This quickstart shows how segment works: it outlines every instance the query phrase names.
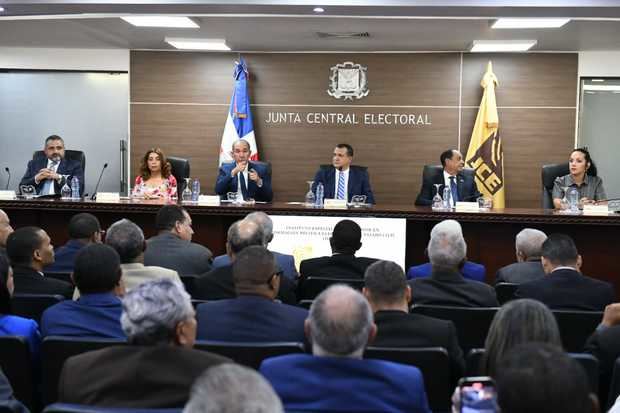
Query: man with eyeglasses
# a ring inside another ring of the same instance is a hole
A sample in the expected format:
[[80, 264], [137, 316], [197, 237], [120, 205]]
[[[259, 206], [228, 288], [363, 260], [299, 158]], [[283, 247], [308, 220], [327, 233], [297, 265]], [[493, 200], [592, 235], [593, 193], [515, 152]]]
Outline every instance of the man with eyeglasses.
[[56, 249], [55, 254], [55, 261], [44, 268], [44, 272], [58, 272], [71, 273], [74, 269], [74, 264], [75, 258], [79, 251], [88, 245], [102, 242], [102, 234], [105, 232], [101, 230], [100, 223], [96, 217], [89, 213], [80, 213], [73, 216], [69, 221], [68, 230], [70, 239], [66, 244]]
[[282, 280], [282, 275], [273, 254], [263, 246], [249, 246], [240, 251], [233, 262], [232, 269], [237, 298], [213, 301], [199, 305], [197, 309], [197, 339], [248, 342], [304, 342], [304, 321], [308, 315], [307, 309], [281, 303], [275, 300]]

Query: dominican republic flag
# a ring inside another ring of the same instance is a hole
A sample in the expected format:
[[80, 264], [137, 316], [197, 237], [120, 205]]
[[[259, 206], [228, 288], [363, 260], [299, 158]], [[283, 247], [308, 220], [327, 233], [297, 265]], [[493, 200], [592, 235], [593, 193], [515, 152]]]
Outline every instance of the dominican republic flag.
[[235, 64], [234, 76], [235, 84], [221, 143], [220, 149], [219, 164], [232, 161], [231, 150], [234, 142], [240, 139], [246, 140], [250, 144], [251, 152], [250, 160], [258, 160], [258, 151], [255, 138], [249, 98], [247, 88], [249, 73], [244, 60], [241, 58]]

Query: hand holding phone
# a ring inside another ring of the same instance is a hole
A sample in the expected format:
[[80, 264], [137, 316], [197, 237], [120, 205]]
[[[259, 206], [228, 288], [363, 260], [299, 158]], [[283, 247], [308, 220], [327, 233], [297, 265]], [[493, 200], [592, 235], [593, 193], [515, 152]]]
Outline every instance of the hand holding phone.
[[499, 408], [497, 402], [497, 393], [494, 381], [491, 377], [466, 377], [460, 379], [458, 384], [460, 404], [460, 413], [499, 413]]

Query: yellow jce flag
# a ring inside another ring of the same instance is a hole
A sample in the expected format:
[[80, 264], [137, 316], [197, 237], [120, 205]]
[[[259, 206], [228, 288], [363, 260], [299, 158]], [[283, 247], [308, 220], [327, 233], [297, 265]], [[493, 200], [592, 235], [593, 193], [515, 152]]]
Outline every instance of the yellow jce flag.
[[488, 62], [487, 70], [482, 79], [481, 85], [484, 90], [465, 160], [466, 166], [475, 169], [475, 179], [479, 190], [486, 197], [493, 198], [493, 208], [505, 208], [505, 187], [502, 144], [499, 132], [499, 122], [495, 94], [495, 88], [498, 84], [498, 80], [492, 70], [492, 63]]

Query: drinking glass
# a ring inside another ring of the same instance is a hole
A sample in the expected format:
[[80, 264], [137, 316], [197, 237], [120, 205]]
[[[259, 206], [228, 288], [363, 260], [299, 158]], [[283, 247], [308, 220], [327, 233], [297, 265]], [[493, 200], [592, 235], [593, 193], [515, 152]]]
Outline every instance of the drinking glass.
[[70, 175], [61, 174], [60, 176], [64, 179], [64, 184], [61, 188], [61, 199], [71, 199], [72, 197], [72, 190], [70, 186], [68, 184], [68, 178]]
[[478, 204], [479, 210], [486, 211], [488, 211], [492, 209], [492, 203], [493, 203], [491, 198], [487, 198], [483, 196], [480, 197], [476, 199]]
[[562, 187], [563, 195], [563, 197], [560, 202], [560, 209], [563, 210], [567, 210], [569, 207], [569, 203], [567, 197], [567, 192], [569, 187], [565, 186], [566, 187]]
[[306, 181], [308, 185], [308, 191], [305, 195], [305, 206], [308, 207], [313, 207], [315, 203], [316, 199], [314, 192], [313, 193], [312, 188], [314, 181]]
[[184, 178], [185, 180], [185, 187], [182, 192], [182, 200], [183, 202], [187, 202], [192, 201], [192, 192], [190, 186], [190, 178], [188, 177], [189, 178]]
[[227, 195], [227, 200], [232, 203], [235, 204], [237, 203], [237, 192], [228, 192]]
[[439, 192], [441, 185], [442, 184], [434, 184], [436, 191], [435, 195], [432, 200], [432, 209], [435, 210], [441, 210], [443, 207], [443, 200]]

